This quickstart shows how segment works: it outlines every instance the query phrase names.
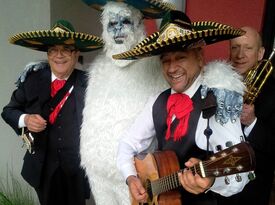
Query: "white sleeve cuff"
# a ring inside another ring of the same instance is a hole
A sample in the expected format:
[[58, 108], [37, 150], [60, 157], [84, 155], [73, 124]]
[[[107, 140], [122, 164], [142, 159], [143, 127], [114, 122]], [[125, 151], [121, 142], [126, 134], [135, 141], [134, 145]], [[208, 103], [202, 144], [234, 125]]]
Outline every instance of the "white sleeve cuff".
[[26, 115], [27, 114], [22, 114], [19, 119], [18, 124], [18, 128], [22, 128], [27, 126], [26, 125], [24, 121], [24, 119]]

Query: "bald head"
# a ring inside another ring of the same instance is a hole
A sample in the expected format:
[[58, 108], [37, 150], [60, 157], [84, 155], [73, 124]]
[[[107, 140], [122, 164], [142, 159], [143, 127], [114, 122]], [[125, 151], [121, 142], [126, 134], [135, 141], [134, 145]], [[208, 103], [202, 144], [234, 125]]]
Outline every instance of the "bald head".
[[251, 27], [246, 26], [241, 28], [241, 29], [247, 32], [245, 33], [244, 37], [249, 38], [253, 38], [254, 42], [256, 42], [258, 46], [258, 48], [262, 47], [262, 39], [258, 31], [255, 29]]
[[231, 59], [233, 65], [237, 70], [240, 74], [244, 75], [252, 68], [261, 60], [262, 60], [264, 53], [264, 49], [262, 46], [262, 40], [260, 35], [254, 28], [245, 26], [241, 28], [246, 32], [244, 35], [230, 40], [230, 61]]

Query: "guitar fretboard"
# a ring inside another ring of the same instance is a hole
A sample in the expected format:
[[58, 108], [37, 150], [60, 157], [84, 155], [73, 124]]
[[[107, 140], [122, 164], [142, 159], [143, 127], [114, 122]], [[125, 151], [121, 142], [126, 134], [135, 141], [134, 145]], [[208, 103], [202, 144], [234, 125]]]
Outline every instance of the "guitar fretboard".
[[[157, 180], [151, 182], [151, 190], [153, 195], [158, 195], [165, 192], [178, 188], [181, 184], [178, 177], [178, 173], [184, 170], [179, 170], [181, 171], [175, 172], [167, 176], [165, 176]], [[198, 173], [200, 176], [201, 174], [201, 170], [198, 165], [190, 168], [193, 174]]]

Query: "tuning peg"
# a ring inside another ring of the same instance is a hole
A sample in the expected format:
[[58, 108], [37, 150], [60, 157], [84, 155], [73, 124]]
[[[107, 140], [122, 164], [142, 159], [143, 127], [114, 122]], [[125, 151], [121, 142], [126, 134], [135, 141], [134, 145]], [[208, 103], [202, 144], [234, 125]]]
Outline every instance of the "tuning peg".
[[235, 178], [237, 182], [241, 182], [242, 181], [242, 177], [238, 174], [236, 174]]
[[221, 151], [222, 150], [222, 146], [221, 145], [217, 145], [216, 148], [217, 151]]
[[251, 181], [255, 179], [256, 177], [255, 173], [253, 172], [249, 172], [248, 177], [250, 181], [251, 179]]
[[227, 141], [225, 145], [227, 146], [225, 147], [231, 147], [233, 145], [232, 141]]
[[224, 180], [226, 185], [229, 185], [230, 184], [230, 180], [226, 175]]

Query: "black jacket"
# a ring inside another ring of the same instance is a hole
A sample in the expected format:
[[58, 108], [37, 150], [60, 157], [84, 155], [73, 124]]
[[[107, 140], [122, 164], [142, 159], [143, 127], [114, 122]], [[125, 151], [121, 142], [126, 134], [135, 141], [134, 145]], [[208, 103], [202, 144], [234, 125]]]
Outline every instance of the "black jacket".
[[[10, 102], [3, 108], [2, 117], [15, 131], [17, 134], [21, 134], [21, 129], [18, 128], [19, 117], [24, 113], [31, 114], [41, 114], [43, 117], [42, 111], [43, 106], [47, 103], [50, 97], [51, 72], [49, 68], [47, 68], [31, 73], [27, 78], [25, 82], [20, 84], [18, 88], [13, 93]], [[24, 162], [21, 174], [28, 183], [35, 188], [38, 188], [41, 182], [42, 169], [44, 173], [46, 157], [48, 154], [48, 150], [49, 132], [52, 127], [48, 125], [46, 131], [41, 132], [34, 135], [35, 141], [35, 153], [31, 154], [27, 151], [24, 157]], [[73, 133], [77, 133], [76, 139], [79, 139], [80, 128], [82, 121], [82, 112], [84, 105], [85, 90], [87, 85], [87, 75], [82, 71], [75, 69], [76, 81], [74, 85], [74, 88], [69, 98], [75, 103], [75, 115], [72, 122], [74, 123], [77, 130]], [[75, 150], [79, 151], [79, 143], [74, 146], [77, 146]], [[64, 106], [66, 105], [67, 101]]]

